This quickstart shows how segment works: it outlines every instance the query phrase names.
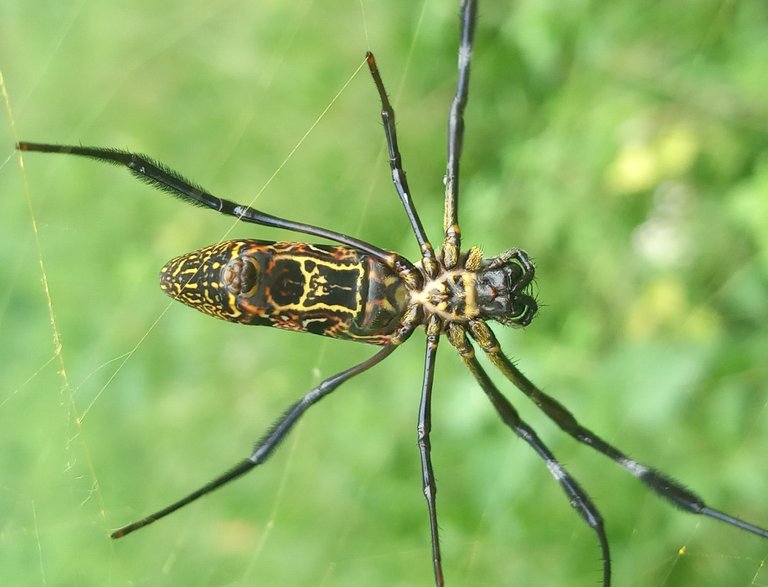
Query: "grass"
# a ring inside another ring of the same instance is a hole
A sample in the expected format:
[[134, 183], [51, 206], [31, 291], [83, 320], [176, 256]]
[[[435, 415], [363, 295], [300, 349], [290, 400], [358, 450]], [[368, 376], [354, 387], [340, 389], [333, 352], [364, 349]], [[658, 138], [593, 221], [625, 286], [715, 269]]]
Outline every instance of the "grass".
[[[364, 3], [365, 22], [358, 2], [161, 3], [52, 3], [27, 0], [0, 7], [0, 67], [13, 107], [13, 122], [0, 125], [6, 155], [0, 168], [0, 358], [0, 521], [0, 583], [11, 585], [429, 585], [433, 579], [414, 433], [424, 338], [420, 332], [381, 366], [348, 384], [316, 407], [265, 468], [139, 534], [113, 543], [108, 532], [185, 494], [240, 459], [286, 405], [323, 378], [369, 355], [373, 349], [338, 341], [220, 323], [171, 302], [157, 288], [157, 272], [167, 259], [223, 237], [292, 238], [283, 233], [242, 225], [152, 191], [119, 169], [62, 157], [28, 155], [22, 170], [11, 148], [16, 139], [123, 147], [148, 153], [216, 192], [275, 213], [349, 233], [415, 258], [416, 246], [388, 179], [375, 90], [362, 70], [263, 193], [261, 189], [372, 48], [396, 105], [401, 146], [417, 205], [433, 242], [440, 240], [446, 114], [455, 84], [457, 11], [453, 3]], [[767, 10], [761, 1], [677, 3], [575, 2], [481, 2], [462, 171], [461, 218], [465, 244], [479, 244], [490, 254], [518, 245], [536, 258], [541, 313], [526, 331], [495, 330], [522, 369], [602, 437], [683, 480], [718, 508], [767, 525], [765, 447], [768, 442], [768, 198], [768, 111], [763, 100]], [[497, 420], [481, 393], [444, 341], [436, 378], [433, 443], [446, 573], [449, 585], [595, 585], [600, 577], [597, 541], [572, 511], [540, 461]], [[525, 417], [588, 490], [606, 519], [618, 586], [766, 585], [767, 542], [708, 520], [680, 514], [653, 497], [606, 460], [567, 439], [509, 387], [503, 386]], [[61, 340], [61, 355], [54, 352], [51, 315]]]

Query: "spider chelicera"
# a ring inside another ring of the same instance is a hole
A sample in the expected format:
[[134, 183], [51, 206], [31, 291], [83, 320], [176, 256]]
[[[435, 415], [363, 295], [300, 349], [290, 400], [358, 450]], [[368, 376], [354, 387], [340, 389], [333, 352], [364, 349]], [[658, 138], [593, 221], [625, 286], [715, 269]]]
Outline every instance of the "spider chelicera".
[[443, 241], [439, 251], [431, 246], [412, 201], [397, 142], [394, 114], [372, 53], [365, 57], [379, 96], [393, 182], [421, 250], [421, 261], [415, 264], [401, 256], [358, 239], [331, 230], [281, 218], [217, 197], [147, 156], [113, 149], [20, 142], [19, 150], [74, 154], [126, 167], [138, 178], [191, 204], [212, 209], [244, 221], [324, 238], [337, 243], [333, 245], [245, 240], [221, 242], [181, 256], [167, 263], [161, 273], [161, 288], [172, 297], [203, 312], [228, 321], [269, 326], [370, 343], [382, 347], [374, 356], [319, 383], [286, 411], [257, 444], [251, 455], [217, 478], [173, 504], [112, 533], [117, 539], [156, 521], [264, 463], [305, 412], [340, 385], [384, 360], [421, 325], [426, 331], [425, 361], [417, 429], [424, 493], [427, 501], [435, 585], [444, 585], [435, 499], [436, 487], [430, 454], [431, 397], [437, 349], [441, 336], [445, 333], [501, 418], [542, 459], [574, 508], [597, 535], [602, 555], [603, 585], [607, 587], [611, 580], [609, 545], [601, 516], [590, 498], [497, 388], [477, 360], [472, 340], [485, 352], [494, 366], [566, 433], [614, 461], [665, 500], [683, 510], [710, 517], [766, 538], [768, 531], [705, 505], [702, 499], [669, 476], [636, 461], [580, 424], [562, 404], [540, 390], [505, 356], [487, 322], [493, 320], [516, 328], [529, 325], [538, 307], [529, 290], [535, 270], [526, 252], [514, 248], [486, 259], [477, 247], [462, 251], [458, 215], [459, 169], [477, 5], [475, 0], [463, 0], [461, 8], [458, 85], [449, 115]]

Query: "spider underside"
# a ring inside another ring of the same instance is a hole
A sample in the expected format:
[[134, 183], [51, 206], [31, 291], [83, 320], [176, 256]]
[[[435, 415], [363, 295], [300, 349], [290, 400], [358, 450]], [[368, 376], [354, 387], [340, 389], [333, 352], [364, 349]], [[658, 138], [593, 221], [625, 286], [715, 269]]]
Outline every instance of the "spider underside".
[[530, 324], [538, 306], [528, 290], [534, 276], [534, 267], [525, 251], [513, 248], [486, 260], [474, 246], [462, 253], [458, 214], [459, 170], [477, 6], [476, 0], [461, 1], [458, 84], [449, 114], [443, 240], [437, 252], [431, 246], [413, 203], [398, 148], [394, 114], [372, 53], [365, 57], [379, 96], [393, 182], [422, 253], [419, 264], [356, 238], [316, 226], [276, 217], [216, 196], [173, 171], [143, 155], [112, 149], [19, 142], [19, 150], [74, 154], [125, 167], [142, 180], [193, 205], [207, 207], [246, 222], [288, 230], [334, 241], [336, 246], [245, 240], [223, 242], [170, 260], [161, 273], [162, 288], [171, 296], [206, 313], [230, 321], [279, 327], [370, 343], [382, 347], [372, 357], [325, 380], [288, 408], [256, 446], [251, 454], [225, 473], [184, 498], [111, 534], [117, 539], [154, 522], [264, 463], [307, 409], [348, 380], [381, 362], [422, 325], [426, 333], [425, 362], [417, 427], [423, 485], [428, 510], [435, 586], [444, 585], [439, 539], [430, 443], [432, 387], [438, 343], [444, 333], [505, 423], [536, 452], [565, 493], [571, 505], [594, 531], [602, 554], [602, 586], [609, 587], [611, 578], [609, 545], [602, 518], [590, 498], [493, 383], [475, 356], [474, 344], [478, 345], [497, 369], [568, 435], [610, 458], [663, 499], [682, 510], [711, 517], [766, 538], [768, 531], [707, 506], [701, 498], [667, 475], [634, 460], [580, 424], [567, 409], [532, 383], [504, 354], [487, 321], [492, 320], [517, 328]]

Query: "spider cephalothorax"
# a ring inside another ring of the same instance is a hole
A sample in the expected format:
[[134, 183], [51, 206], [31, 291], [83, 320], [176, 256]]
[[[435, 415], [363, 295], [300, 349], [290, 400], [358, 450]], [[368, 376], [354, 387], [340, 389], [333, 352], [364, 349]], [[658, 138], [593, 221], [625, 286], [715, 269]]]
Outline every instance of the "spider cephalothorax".
[[437, 274], [430, 278], [425, 273], [423, 286], [412, 293], [412, 300], [421, 306], [427, 314], [436, 316], [446, 325], [450, 323], [467, 323], [474, 319], [494, 320], [506, 325], [521, 327], [529, 324], [537, 311], [537, 304], [528, 290], [534, 277], [535, 269], [527, 254], [519, 249], [511, 249], [493, 258], [483, 259], [482, 250], [472, 246], [465, 255], [461, 255], [455, 267], [450, 269], [439, 263]]

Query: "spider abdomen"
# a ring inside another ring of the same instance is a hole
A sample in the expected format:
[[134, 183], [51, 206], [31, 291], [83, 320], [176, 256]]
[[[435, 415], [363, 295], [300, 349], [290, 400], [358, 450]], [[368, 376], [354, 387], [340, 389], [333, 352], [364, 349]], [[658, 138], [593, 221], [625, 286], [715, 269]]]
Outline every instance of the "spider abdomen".
[[252, 240], [235, 240], [215, 244], [180, 256], [168, 262], [161, 271], [161, 288], [173, 298], [206, 314], [231, 322], [268, 326], [378, 344], [386, 344], [405, 311], [408, 299], [406, 286], [396, 272], [380, 261], [352, 247]]

